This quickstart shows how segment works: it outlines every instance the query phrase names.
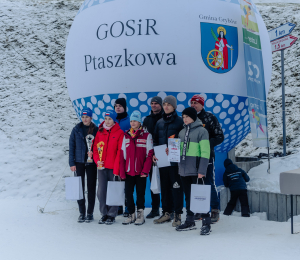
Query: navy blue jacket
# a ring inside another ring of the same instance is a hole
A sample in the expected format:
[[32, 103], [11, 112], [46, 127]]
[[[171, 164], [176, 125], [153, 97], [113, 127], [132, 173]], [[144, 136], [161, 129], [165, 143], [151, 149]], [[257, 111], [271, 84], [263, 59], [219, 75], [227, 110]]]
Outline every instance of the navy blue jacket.
[[124, 132], [128, 131], [131, 127], [130, 122], [130, 118], [128, 114], [126, 117], [121, 119], [117, 119], [116, 121], [119, 125], [120, 127], [123, 131]]
[[[94, 164], [94, 162], [92, 163], [87, 163], [85, 159], [86, 158], [86, 154], [87, 148], [86, 141], [83, 132], [83, 122], [79, 122], [73, 129], [70, 136], [69, 141], [69, 163], [70, 167], [75, 166], [75, 162], [79, 163]], [[98, 130], [98, 128], [95, 124], [93, 135], [95, 137]]]
[[229, 159], [224, 160], [224, 165], [226, 169], [224, 173], [223, 178], [224, 186], [229, 188], [231, 191], [234, 190], [246, 190], [247, 188], [246, 182], [250, 182], [250, 179], [246, 172], [240, 168], [239, 168]]

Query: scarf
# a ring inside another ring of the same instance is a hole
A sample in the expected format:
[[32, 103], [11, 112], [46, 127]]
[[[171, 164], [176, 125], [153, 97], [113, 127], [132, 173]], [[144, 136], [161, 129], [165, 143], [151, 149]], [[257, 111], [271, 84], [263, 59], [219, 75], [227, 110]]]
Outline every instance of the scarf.
[[142, 127], [139, 127], [135, 132], [131, 127], [130, 129], [128, 133], [129, 133], [132, 138], [136, 138], [135, 137], [138, 131], [142, 129]]
[[182, 160], [185, 161], [186, 159], [186, 150], [188, 141], [189, 131], [190, 133], [190, 128], [191, 124], [190, 124], [186, 126], [186, 131], [184, 139], [183, 149], [182, 156]]
[[104, 123], [103, 126], [103, 128], [107, 130], [108, 131], [116, 124], [113, 124], [113, 125], [109, 127]]

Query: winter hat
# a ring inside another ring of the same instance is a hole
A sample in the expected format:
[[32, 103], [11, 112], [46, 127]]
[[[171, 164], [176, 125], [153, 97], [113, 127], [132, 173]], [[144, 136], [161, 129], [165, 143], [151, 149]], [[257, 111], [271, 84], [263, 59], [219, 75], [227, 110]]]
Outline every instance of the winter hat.
[[156, 96], [151, 99], [151, 103], [150, 104], [153, 102], [154, 102], [158, 103], [162, 108], [162, 98], [158, 96]]
[[89, 108], [85, 108], [87, 109], [83, 109], [81, 115], [81, 116], [85, 115], [91, 117], [93, 116], [93, 113], [91, 109]]
[[174, 108], [175, 110], [177, 107], [177, 100], [174, 96], [170, 95], [170, 96], [165, 97], [163, 101], [163, 105], [165, 103], [167, 103], [171, 104]]
[[182, 113], [182, 117], [184, 115], [190, 116], [188, 117], [192, 118], [195, 122], [197, 118], [197, 111], [192, 107], [187, 107], [189, 108], [185, 108]]
[[194, 101], [200, 103], [203, 107], [204, 105], [204, 101], [205, 101], [204, 97], [198, 94], [197, 94], [193, 96], [191, 100], [191, 102]]
[[137, 121], [141, 123], [142, 123], [141, 113], [139, 111], [135, 111], [131, 114], [130, 119], [130, 121], [134, 121], [132, 120]]
[[232, 160], [230, 159], [225, 159], [224, 164], [225, 169], [227, 167], [231, 164], [233, 164]]
[[105, 112], [105, 117], [108, 116], [112, 118], [114, 122], [116, 122], [117, 114], [114, 110], [110, 109]]
[[124, 98], [119, 98], [115, 101], [114, 108], [116, 104], [120, 104], [124, 109], [125, 113], [126, 112], [127, 106], [126, 99]]

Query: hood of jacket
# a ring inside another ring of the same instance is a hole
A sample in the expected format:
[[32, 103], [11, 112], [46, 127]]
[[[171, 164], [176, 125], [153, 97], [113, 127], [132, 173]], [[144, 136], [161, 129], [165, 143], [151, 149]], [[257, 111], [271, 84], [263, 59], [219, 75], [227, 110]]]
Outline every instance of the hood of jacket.
[[[115, 124], [110, 130], [111, 133], [118, 131], [120, 128], [121, 130], [120, 126], [116, 121]], [[104, 130], [101, 132], [106, 134], [108, 132], [104, 127], [103, 129], [103, 124], [106, 122], [104, 121], [100, 124], [99, 129], [100, 130], [101, 128]]]
[[190, 126], [190, 130], [191, 129], [199, 127], [203, 127], [202, 121], [198, 118], [197, 117], [196, 121], [195, 121], [192, 123], [188, 125], [185, 125], [184, 123], [184, 128], [188, 128], [186, 127]]
[[231, 172], [236, 172], [239, 168], [235, 165], [233, 163], [231, 159], [225, 159], [224, 164], [225, 169], [226, 167], [226, 171]]

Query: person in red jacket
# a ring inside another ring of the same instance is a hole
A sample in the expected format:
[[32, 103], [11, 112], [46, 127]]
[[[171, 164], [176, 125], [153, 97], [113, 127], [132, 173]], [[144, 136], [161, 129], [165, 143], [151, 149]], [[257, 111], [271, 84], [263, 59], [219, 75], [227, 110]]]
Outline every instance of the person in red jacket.
[[[127, 225], [133, 223], [136, 225], [141, 225], [145, 223], [144, 213], [145, 203], [145, 194], [147, 177], [152, 166], [153, 148], [153, 143], [151, 134], [144, 131], [141, 127], [142, 120], [140, 111], [134, 111], [130, 117], [130, 122], [131, 128], [125, 134], [122, 145], [120, 167], [120, 177], [125, 180], [125, 194], [129, 215], [122, 224]], [[135, 205], [133, 195], [134, 191], [134, 187], [136, 187], [136, 191], [137, 197], [136, 201], [137, 207], [137, 218], [135, 214]]]
[[98, 167], [98, 182], [98, 186], [97, 195], [99, 202], [100, 213], [102, 214], [102, 218], [97, 222], [100, 224], [113, 224], [118, 211], [118, 206], [110, 206], [106, 205], [106, 199], [107, 187], [108, 181], [113, 181], [114, 177], [120, 175], [120, 152], [124, 135], [124, 132], [120, 128], [119, 124], [116, 121], [117, 113], [113, 110], [107, 110], [105, 113], [105, 120], [100, 124], [99, 129], [94, 140], [93, 147], [93, 158]]

